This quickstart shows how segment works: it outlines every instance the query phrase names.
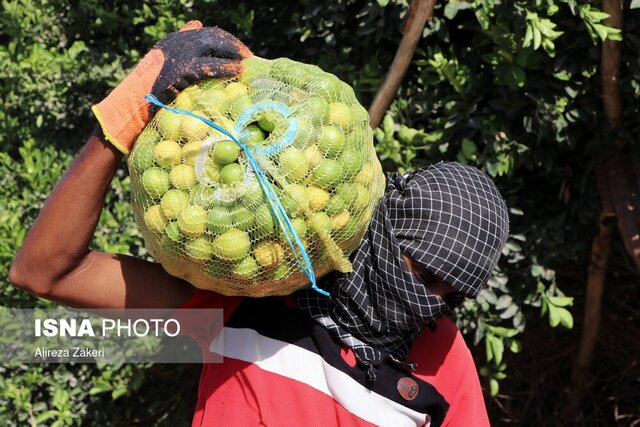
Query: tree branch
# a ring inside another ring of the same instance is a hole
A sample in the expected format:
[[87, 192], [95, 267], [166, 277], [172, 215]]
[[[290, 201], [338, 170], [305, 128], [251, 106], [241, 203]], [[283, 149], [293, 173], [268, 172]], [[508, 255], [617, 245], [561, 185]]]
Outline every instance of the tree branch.
[[435, 5], [435, 0], [413, 0], [411, 4], [403, 30], [403, 36], [389, 70], [372, 103], [369, 109], [370, 121], [371, 128], [377, 128], [385, 113], [390, 105], [398, 90], [414, 54], [417, 45], [422, 35], [422, 32], [427, 21], [431, 19]]

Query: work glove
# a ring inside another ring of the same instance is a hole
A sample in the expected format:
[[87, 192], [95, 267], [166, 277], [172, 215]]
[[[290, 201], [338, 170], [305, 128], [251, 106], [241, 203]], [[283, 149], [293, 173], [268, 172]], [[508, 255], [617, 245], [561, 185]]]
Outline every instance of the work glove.
[[144, 97], [150, 94], [156, 97], [165, 104], [171, 102], [182, 89], [205, 78], [225, 78], [234, 77], [242, 71], [241, 60], [253, 55], [245, 45], [232, 35], [218, 28], [203, 28], [200, 21], [190, 21], [177, 32], [170, 34], [155, 45], [144, 57], [127, 77], [103, 100], [92, 107], [107, 140], [125, 154], [129, 153], [137, 137], [152, 117], [155, 109]]

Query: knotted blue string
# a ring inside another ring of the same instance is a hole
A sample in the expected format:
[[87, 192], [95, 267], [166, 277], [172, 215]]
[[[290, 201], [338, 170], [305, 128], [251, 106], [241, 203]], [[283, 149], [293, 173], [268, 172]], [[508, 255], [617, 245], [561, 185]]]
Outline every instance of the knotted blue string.
[[[206, 118], [182, 109], [169, 107], [161, 102], [154, 95], [148, 95], [144, 98], [153, 104], [172, 112], [193, 117], [200, 120], [228, 137], [242, 149], [250, 166], [253, 170], [260, 185], [265, 195], [267, 201], [273, 214], [277, 220], [279, 226], [292, 250], [298, 264], [310, 281], [312, 289], [323, 295], [327, 296], [331, 295], [327, 291], [323, 290], [317, 286], [314, 270], [308, 255], [291, 222], [287, 215], [283, 206], [278, 196], [256, 160], [252, 153], [252, 147], [248, 147], [237, 139], [229, 132], [214, 122]], [[302, 261], [298, 254], [302, 255]]]

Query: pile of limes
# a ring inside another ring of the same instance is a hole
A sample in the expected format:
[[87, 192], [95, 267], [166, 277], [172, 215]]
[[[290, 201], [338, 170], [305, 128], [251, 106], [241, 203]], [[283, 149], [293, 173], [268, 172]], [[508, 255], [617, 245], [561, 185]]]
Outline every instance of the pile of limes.
[[[348, 256], [357, 246], [384, 189], [384, 178], [374, 150], [367, 112], [357, 101], [352, 89], [334, 76], [315, 67], [284, 59], [270, 60], [254, 57], [244, 61], [244, 70], [238, 79], [220, 79], [205, 81], [184, 90], [171, 105], [211, 120], [228, 131], [244, 145], [258, 163], [278, 197], [293, 229], [309, 256], [318, 276], [335, 269], [349, 270]], [[226, 294], [245, 295], [286, 294], [309, 283], [300, 268], [295, 252], [288, 243], [292, 236], [282, 216], [273, 210], [244, 151], [226, 135], [195, 117], [161, 109], [138, 138], [129, 160], [134, 212], [149, 251], [169, 273], [186, 279], [196, 286]]]

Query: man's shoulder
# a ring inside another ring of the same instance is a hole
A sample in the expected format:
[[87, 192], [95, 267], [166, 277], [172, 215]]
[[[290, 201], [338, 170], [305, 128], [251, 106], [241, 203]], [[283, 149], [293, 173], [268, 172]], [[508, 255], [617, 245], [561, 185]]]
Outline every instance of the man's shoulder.
[[470, 352], [459, 330], [453, 321], [447, 318], [440, 318], [436, 324], [436, 328], [425, 328], [414, 341], [408, 356], [408, 360], [415, 361], [418, 367], [417, 372], [420, 375], [425, 375], [431, 377], [437, 377], [439, 373], [444, 370], [448, 371], [449, 375], [455, 372], [462, 374], [470, 367], [474, 366], [473, 360]]

